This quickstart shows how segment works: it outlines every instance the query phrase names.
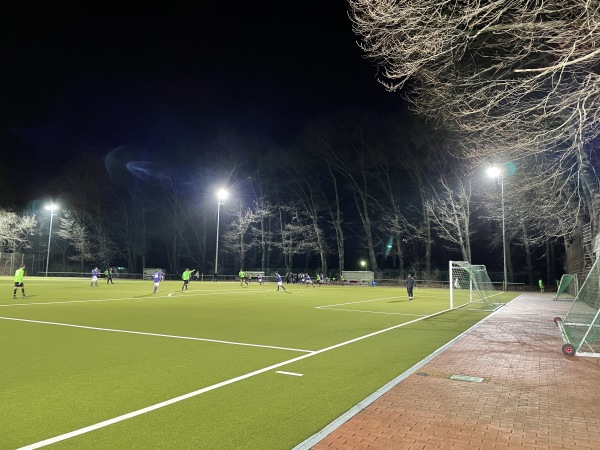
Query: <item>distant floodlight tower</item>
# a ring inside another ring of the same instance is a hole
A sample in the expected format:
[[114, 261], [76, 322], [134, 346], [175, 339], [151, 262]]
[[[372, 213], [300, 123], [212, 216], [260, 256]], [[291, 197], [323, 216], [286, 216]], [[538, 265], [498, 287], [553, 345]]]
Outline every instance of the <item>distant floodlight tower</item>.
[[221, 188], [218, 192], [218, 198], [217, 219], [216, 242], [216, 246], [215, 265], [214, 270], [215, 276], [218, 272], [218, 261], [219, 249], [218, 251], [219, 245], [219, 236], [220, 214], [220, 208], [224, 201], [228, 195], [227, 191]]
[[360, 267], [361, 265], [362, 270], [366, 270], [366, 266], [367, 264], [365, 260], [361, 260], [360, 263]]
[[52, 229], [53, 217], [55, 213], [55, 212], [58, 208], [58, 206], [54, 204], [50, 204], [45, 206], [45, 209], [50, 212], [50, 224], [49, 229], [48, 246], [47, 253], [46, 270], [45, 275], [47, 278], [48, 274], [49, 261], [50, 251], [51, 241]]
[[496, 166], [492, 166], [487, 170], [487, 174], [489, 177], [497, 179], [500, 185], [501, 189], [501, 201], [502, 223], [502, 238], [503, 260], [503, 291], [507, 291], [507, 264], [506, 243], [505, 220], [505, 212], [504, 189], [504, 170], [500, 167]]

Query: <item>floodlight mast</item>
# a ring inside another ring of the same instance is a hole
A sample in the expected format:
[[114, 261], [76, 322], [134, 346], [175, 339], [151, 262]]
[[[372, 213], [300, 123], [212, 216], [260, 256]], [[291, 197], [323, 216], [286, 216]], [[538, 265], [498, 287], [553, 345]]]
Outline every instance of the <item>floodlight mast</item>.
[[507, 292], [507, 265], [506, 242], [505, 219], [505, 212], [504, 189], [504, 171], [500, 167], [496, 166], [491, 166], [487, 171], [488, 176], [492, 177], [497, 179], [500, 185], [501, 189], [501, 201], [502, 223], [502, 237], [503, 259], [503, 291]]
[[221, 205], [224, 201], [228, 194], [223, 188], [218, 191], [218, 198], [217, 219], [216, 242], [215, 267], [214, 268], [215, 277], [218, 272], [218, 261], [219, 249], [218, 251], [219, 243], [219, 236], [220, 214], [220, 209]]
[[51, 239], [52, 233], [52, 228], [53, 216], [58, 208], [55, 204], [50, 204], [45, 206], [45, 210], [50, 211], [50, 221], [49, 230], [48, 245], [47, 254], [46, 269], [45, 276], [48, 277], [49, 258], [50, 254]]

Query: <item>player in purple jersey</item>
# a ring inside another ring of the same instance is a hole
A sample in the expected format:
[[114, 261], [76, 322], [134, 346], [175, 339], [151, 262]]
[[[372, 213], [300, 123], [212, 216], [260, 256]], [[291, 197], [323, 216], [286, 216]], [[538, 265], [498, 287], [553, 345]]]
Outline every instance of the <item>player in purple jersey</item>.
[[285, 292], [286, 290], [287, 289], [283, 286], [282, 279], [279, 273], [277, 272], [275, 272], [275, 276], [277, 283], [277, 290], [278, 292], [280, 290], [280, 286]]
[[313, 285], [311, 286], [315, 287], [313, 282], [309, 274], [307, 273], [305, 273], [304, 277], [306, 286]]
[[99, 274], [98, 267], [96, 267], [92, 270], [91, 275], [91, 282], [90, 286], [98, 286], [98, 276]]
[[157, 292], [158, 287], [164, 275], [160, 269], [157, 269], [153, 275], [154, 289], [153, 295], [154, 294], [158, 293]]

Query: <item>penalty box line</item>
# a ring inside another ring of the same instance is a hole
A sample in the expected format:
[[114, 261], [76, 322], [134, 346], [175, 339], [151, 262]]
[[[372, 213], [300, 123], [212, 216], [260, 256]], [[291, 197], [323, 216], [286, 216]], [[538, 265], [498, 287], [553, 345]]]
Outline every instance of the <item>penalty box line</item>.
[[391, 315], [410, 316], [419, 317], [424, 317], [424, 314], [416, 314], [396, 312], [371, 311], [367, 310], [345, 309], [346, 308], [321, 307], [317, 309], [325, 309], [335, 311], [355, 312], [362, 313], [378, 314]]
[[315, 307], [317, 309], [323, 309], [341, 306], [356, 304], [371, 302], [385, 300], [389, 300], [401, 298], [405, 298], [405, 296], [392, 296], [394, 297], [377, 298], [375, 299], [363, 300], [351, 302], [342, 303], [327, 305]]
[[155, 333], [127, 330], [123, 330], [97, 327], [71, 324], [27, 319], [4, 317], [0, 316], [0, 320], [5, 320], [30, 323], [50, 325], [60, 326], [99, 331], [139, 335], [177, 339], [190, 340], [214, 343], [270, 349], [282, 350], [309, 353], [314, 352], [311, 350], [299, 349], [265, 345], [228, 341], [204, 338], [203, 338]]
[[279, 368], [308, 358], [323, 353], [388, 332], [419, 321], [439, 315], [452, 310], [448, 309], [423, 317], [365, 335], [291, 359], [209, 386], [147, 407], [125, 414], [70, 432], [41, 441], [22, 447], [16, 450], [32, 450], [43, 447], [97, 430], [128, 419], [136, 417], [197, 396], [217, 389]]

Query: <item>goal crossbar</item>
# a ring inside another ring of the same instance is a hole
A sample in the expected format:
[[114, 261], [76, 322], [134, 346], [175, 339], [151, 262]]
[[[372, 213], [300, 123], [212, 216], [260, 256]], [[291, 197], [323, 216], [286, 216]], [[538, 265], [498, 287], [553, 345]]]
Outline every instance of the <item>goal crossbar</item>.
[[502, 305], [501, 303], [494, 303], [493, 299], [498, 293], [490, 279], [485, 266], [483, 265], [473, 265], [465, 261], [449, 261], [450, 303], [450, 309], [462, 307], [469, 309], [475, 309], [485, 311], [493, 311]]

